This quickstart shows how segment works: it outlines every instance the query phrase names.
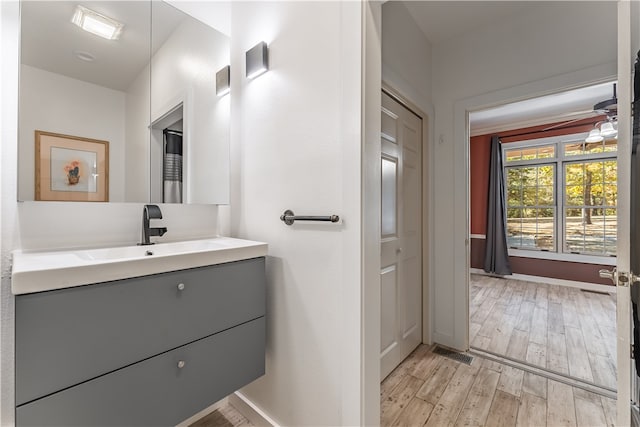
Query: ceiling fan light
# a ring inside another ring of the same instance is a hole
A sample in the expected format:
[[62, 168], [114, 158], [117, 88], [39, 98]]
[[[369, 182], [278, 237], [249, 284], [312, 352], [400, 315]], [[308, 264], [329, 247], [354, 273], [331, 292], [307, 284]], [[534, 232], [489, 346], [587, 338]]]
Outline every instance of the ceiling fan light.
[[588, 136], [585, 140], [585, 142], [590, 143], [600, 142], [604, 139], [601, 135], [599, 129], [595, 128], [590, 131]]
[[606, 122], [601, 125], [600, 134], [601, 136], [606, 138], [608, 137], [612, 137], [616, 135], [617, 135], [617, 130], [616, 130], [611, 122]]

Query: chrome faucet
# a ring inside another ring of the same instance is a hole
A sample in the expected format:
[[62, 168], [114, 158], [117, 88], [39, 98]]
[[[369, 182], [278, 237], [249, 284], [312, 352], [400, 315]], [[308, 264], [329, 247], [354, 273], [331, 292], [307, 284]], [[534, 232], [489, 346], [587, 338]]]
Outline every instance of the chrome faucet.
[[156, 205], [145, 205], [143, 209], [142, 226], [142, 242], [138, 245], [150, 245], [155, 243], [150, 242], [150, 237], [155, 236], [163, 236], [167, 231], [167, 227], [160, 227], [150, 228], [150, 219], [162, 219], [162, 214], [160, 208]]

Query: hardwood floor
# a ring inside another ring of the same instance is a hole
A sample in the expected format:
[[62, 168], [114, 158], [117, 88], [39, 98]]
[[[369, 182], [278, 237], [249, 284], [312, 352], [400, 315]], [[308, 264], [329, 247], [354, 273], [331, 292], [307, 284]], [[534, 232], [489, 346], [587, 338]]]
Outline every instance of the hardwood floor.
[[[560, 426], [585, 427], [615, 426], [616, 404], [614, 400], [508, 366], [476, 356], [470, 366], [433, 353], [430, 346], [421, 345], [382, 382], [380, 391], [381, 407], [381, 426], [471, 426], [504, 427], [517, 426], [553, 427]], [[227, 403], [214, 412], [190, 425], [190, 427], [247, 427], [253, 425], [230, 405]]]
[[223, 406], [197, 421], [191, 424], [189, 427], [249, 427], [254, 425], [251, 423], [232, 406], [227, 402]]
[[[381, 383], [381, 426], [549, 426], [614, 426], [616, 402], [612, 399], [476, 356], [470, 366], [433, 353], [429, 346], [421, 345]], [[472, 275], [470, 287], [470, 344], [480, 349], [500, 354], [615, 389], [616, 385], [616, 355], [615, 296], [583, 292], [578, 289], [476, 275]], [[248, 426], [253, 425], [230, 405], [227, 404], [189, 427]]]
[[600, 294], [567, 287], [477, 275], [472, 274], [470, 285], [470, 343], [472, 347], [502, 355], [584, 380], [615, 390], [616, 386], [616, 321], [615, 294]]
[[615, 401], [611, 399], [476, 356], [470, 366], [433, 353], [427, 345], [421, 345], [381, 383], [381, 426], [549, 426], [613, 426], [615, 422]]

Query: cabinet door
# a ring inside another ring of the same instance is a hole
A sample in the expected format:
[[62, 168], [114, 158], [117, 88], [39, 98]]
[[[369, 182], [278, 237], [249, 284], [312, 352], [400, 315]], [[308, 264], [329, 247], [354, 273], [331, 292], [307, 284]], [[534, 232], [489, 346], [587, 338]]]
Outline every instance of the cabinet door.
[[263, 317], [117, 371], [59, 392], [17, 408], [17, 426], [173, 426], [264, 374], [265, 321]]
[[259, 317], [265, 315], [265, 290], [264, 257], [243, 261], [93, 285], [33, 294], [16, 296], [16, 403], [20, 405], [79, 383]]

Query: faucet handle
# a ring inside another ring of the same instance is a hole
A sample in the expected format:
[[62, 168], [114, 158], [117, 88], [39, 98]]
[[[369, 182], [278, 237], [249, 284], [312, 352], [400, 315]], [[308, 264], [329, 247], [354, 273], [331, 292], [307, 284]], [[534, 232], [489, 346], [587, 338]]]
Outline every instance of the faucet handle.
[[162, 219], [162, 214], [160, 209], [157, 205], [153, 205], [149, 204], [144, 206], [144, 211], [145, 209], [147, 218], [152, 219]]

